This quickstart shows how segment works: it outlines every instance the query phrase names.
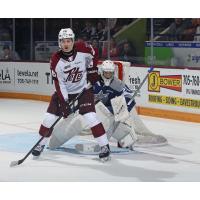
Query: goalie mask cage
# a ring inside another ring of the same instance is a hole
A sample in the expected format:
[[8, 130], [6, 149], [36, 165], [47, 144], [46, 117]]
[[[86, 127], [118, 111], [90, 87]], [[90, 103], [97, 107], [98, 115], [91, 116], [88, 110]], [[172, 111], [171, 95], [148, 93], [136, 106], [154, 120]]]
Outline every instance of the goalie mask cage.
[[[123, 80], [123, 63], [119, 61], [113, 61], [116, 67], [116, 71], [114, 72], [119, 76], [117, 77], [121, 80]], [[98, 64], [99, 67], [103, 62], [104, 61], [99, 61]]]

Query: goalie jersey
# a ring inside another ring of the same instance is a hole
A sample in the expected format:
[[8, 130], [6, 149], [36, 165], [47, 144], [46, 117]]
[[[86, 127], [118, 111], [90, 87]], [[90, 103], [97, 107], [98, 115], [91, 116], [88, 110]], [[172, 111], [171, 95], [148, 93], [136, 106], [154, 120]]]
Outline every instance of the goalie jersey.
[[[94, 89], [95, 99], [96, 101], [100, 100], [112, 113], [111, 99], [122, 95], [124, 96], [127, 103], [128, 103], [131, 98], [133, 94], [133, 92], [129, 89], [127, 85], [125, 85], [122, 81], [115, 77], [114, 77], [109, 86], [106, 86], [104, 83], [103, 79], [99, 78], [101, 79], [97, 82], [95, 84], [93, 88]], [[129, 113], [136, 103], [135, 104], [135, 100], [133, 100], [131, 104], [128, 107], [128, 108]]]

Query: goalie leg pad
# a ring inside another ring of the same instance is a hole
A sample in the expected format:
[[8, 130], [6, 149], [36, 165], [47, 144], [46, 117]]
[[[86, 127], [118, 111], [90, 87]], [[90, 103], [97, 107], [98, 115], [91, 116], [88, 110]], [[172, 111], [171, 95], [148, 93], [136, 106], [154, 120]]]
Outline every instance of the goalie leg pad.
[[133, 121], [130, 117], [123, 123], [119, 123], [119, 125], [115, 130], [112, 136], [119, 141], [120, 145], [120, 146], [125, 147], [129, 147], [133, 145], [137, 140], [138, 139], [133, 127]]
[[[119, 141], [120, 146], [124, 148], [128, 148], [127, 147], [131, 149], [132, 151], [135, 142], [137, 141], [137, 137], [133, 136], [136, 134], [131, 132], [129, 133], [131, 134], [129, 134]], [[133, 129], [132, 130], [133, 132]]]
[[73, 114], [68, 117], [69, 118], [64, 119], [59, 123], [56, 125], [52, 133], [52, 135], [49, 142], [49, 148], [52, 149], [56, 148], [60, 146], [76, 135], [80, 134], [81, 130], [82, 132], [83, 117], [79, 114]]
[[135, 131], [137, 135], [147, 136], [152, 135], [154, 135], [145, 125], [137, 113], [136, 109], [134, 108], [130, 111], [130, 115], [133, 121], [133, 126]]
[[130, 133], [131, 129], [132, 128], [126, 125], [128, 124], [123, 123], [119, 123], [115, 129], [112, 135], [112, 137], [116, 139], [118, 141], [122, 139]]
[[123, 122], [124, 121], [129, 117], [129, 113], [128, 111], [126, 102], [124, 96], [119, 96], [117, 97], [116, 97], [112, 99], [111, 98], [111, 102], [113, 110], [115, 121], [119, 121]]
[[[102, 122], [103, 126], [106, 132], [109, 128], [111, 123], [113, 123], [114, 119], [113, 114], [106, 108], [102, 102], [98, 102], [100, 103], [97, 103], [95, 107], [96, 111], [96, 114], [99, 121]], [[89, 126], [86, 122], [86, 120], [84, 123], [84, 127], [82, 133], [85, 134], [91, 133], [91, 131]]]
[[151, 132], [146, 126], [141, 119], [137, 113], [136, 109], [134, 108], [130, 111], [130, 115], [132, 119], [133, 124], [133, 128], [134, 128], [136, 135], [137, 133], [137, 138], [138, 138], [134, 145], [135, 146], [150, 146], [163, 145], [167, 144], [167, 140], [164, 136], [160, 135], [157, 135]]
[[99, 119], [102, 123], [103, 125], [105, 130], [107, 131], [110, 126], [110, 124], [112, 124], [114, 120], [113, 114], [110, 112], [102, 102], [99, 102], [96, 106], [96, 112]]

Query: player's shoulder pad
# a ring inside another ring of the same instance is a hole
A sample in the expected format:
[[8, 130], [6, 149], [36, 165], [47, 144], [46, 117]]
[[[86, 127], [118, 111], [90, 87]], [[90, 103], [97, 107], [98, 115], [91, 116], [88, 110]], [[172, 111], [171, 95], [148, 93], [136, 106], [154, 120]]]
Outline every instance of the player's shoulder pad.
[[119, 92], [123, 91], [124, 85], [122, 81], [117, 78], [114, 78], [110, 85], [111, 88], [116, 91]]
[[88, 53], [92, 55], [93, 56], [96, 54], [95, 49], [91, 46], [93, 45], [91, 45], [86, 42], [75, 42], [75, 48], [77, 52]]
[[53, 70], [55, 70], [57, 64], [61, 57], [60, 58], [60, 53], [58, 50], [57, 52], [52, 54], [50, 60], [50, 68]]

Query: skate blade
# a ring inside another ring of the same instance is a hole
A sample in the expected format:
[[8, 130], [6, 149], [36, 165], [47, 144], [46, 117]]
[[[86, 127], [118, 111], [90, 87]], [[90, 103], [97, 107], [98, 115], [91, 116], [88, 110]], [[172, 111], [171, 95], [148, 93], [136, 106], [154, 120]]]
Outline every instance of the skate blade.
[[37, 160], [41, 157], [39, 156], [41, 155], [37, 156], [32, 155], [32, 159], [35, 160]]
[[99, 158], [99, 161], [103, 163], [107, 162], [111, 160], [111, 156], [110, 156], [103, 158]]

